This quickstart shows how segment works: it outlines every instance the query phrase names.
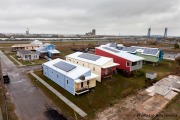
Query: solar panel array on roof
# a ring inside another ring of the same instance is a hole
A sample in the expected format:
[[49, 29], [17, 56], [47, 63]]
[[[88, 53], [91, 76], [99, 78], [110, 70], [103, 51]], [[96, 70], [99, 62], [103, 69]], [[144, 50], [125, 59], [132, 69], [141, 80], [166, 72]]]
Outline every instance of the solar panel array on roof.
[[62, 61], [59, 62], [53, 65], [54, 66], [66, 72], [68, 72], [74, 69], [75, 68], [77, 67], [75, 66], [70, 64]]
[[117, 47], [117, 44], [115, 43], [111, 43], [109, 47]]
[[85, 53], [81, 54], [77, 57], [83, 58], [89, 60], [95, 61], [99, 59], [100, 58], [102, 57], [99, 56]]
[[120, 53], [118, 52], [120, 51], [112, 49], [108, 47], [103, 47], [103, 48], [116, 53]]
[[138, 48], [134, 47], [123, 47], [122, 50], [125, 51], [131, 52], [135, 52]]
[[159, 50], [157, 49], [150, 49], [146, 48], [145, 50], [144, 48], [143, 54], [147, 54], [156, 55], [157, 54]]

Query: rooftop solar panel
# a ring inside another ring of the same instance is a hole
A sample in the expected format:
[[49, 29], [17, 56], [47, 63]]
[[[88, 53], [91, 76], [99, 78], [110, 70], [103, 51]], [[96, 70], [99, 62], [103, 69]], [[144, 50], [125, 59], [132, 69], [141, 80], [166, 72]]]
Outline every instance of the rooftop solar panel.
[[70, 64], [62, 61], [59, 62], [53, 65], [54, 66], [66, 72], [68, 72], [74, 69], [75, 68], [77, 67], [75, 66]]
[[99, 59], [100, 58], [102, 57], [99, 56], [85, 53], [82, 54], [77, 57], [83, 58], [89, 60], [95, 61]]
[[117, 44], [115, 43], [111, 43], [109, 47], [117, 47]]
[[134, 52], [138, 49], [135, 47], [123, 47], [122, 50], [124, 51], [133, 52]]
[[119, 53], [119, 51], [117, 50], [112, 49], [107, 47], [103, 47], [103, 48], [108, 50], [112, 52]]
[[150, 49], [146, 48], [145, 50], [144, 48], [143, 54], [147, 54], [156, 55], [158, 53], [158, 49]]

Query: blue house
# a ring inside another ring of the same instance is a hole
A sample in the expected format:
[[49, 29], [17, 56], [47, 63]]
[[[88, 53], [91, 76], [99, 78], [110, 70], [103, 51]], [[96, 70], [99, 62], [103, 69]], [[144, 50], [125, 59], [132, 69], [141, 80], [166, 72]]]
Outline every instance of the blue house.
[[51, 80], [53, 81], [60, 86], [69, 92], [74, 95], [78, 95], [86, 92], [89, 91], [90, 88], [94, 88], [96, 85], [96, 80], [98, 76], [98, 75], [92, 73], [90, 69], [88, 68], [83, 67], [79, 65], [69, 62], [65, 61], [61, 59], [58, 58], [47, 62], [42, 65], [43, 67], [43, 74]]
[[40, 46], [40, 47], [36, 49], [36, 53], [41, 57], [48, 56], [50, 58], [55, 58], [59, 57], [60, 52], [59, 51], [55, 49], [55, 45], [47, 43], [44, 44]]

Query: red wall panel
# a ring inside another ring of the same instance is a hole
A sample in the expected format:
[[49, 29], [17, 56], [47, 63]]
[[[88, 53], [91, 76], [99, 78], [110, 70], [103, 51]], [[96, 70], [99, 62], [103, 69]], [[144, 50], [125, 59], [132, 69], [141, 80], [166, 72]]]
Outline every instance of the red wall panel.
[[123, 70], [126, 70], [130, 72], [130, 67], [128, 67], [126, 66], [126, 62], [131, 62], [127, 60], [118, 56], [112, 54], [104, 51], [97, 48], [95, 48], [95, 54], [98, 55], [108, 57], [113, 58], [113, 61], [116, 63], [120, 64], [120, 65], [116, 67]]

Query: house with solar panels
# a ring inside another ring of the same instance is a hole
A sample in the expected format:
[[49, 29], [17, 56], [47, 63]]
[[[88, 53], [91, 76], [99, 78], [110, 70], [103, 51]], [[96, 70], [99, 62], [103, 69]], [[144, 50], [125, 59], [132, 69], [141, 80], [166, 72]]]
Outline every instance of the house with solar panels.
[[106, 78], [107, 78], [111, 77], [115, 70], [116, 70], [116, 66], [120, 65], [118, 64], [113, 62], [113, 59], [111, 58], [101, 56], [87, 53], [80, 52], [76, 52], [72, 54], [66, 56], [66, 61], [68, 61], [82, 66], [91, 69], [92, 72], [100, 76], [97, 79], [97, 81], [101, 82], [101, 79]]
[[47, 56], [47, 57], [51, 58], [55, 58], [59, 57], [60, 52], [59, 51], [55, 49], [55, 45], [47, 43], [44, 44], [40, 46], [40, 47], [36, 49], [36, 53], [41, 57]]
[[43, 69], [43, 74], [48, 78], [53, 81], [61, 87], [68, 91], [69, 92], [74, 95], [78, 95], [89, 91], [89, 89], [94, 88], [96, 85], [96, 80], [98, 76], [98, 75], [95, 74], [91, 72], [92, 71], [88, 68], [83, 67], [79, 65], [57, 58], [57, 59], [52, 60], [47, 62], [42, 65]]
[[117, 67], [118, 69], [123, 71], [124, 72], [129, 74], [134, 73], [132, 72], [142, 68], [142, 66], [144, 58], [128, 53], [124, 51], [118, 50], [117, 49], [112, 47], [107, 47], [106, 45], [102, 45], [100, 46], [95, 48], [95, 54], [97, 55], [113, 58], [113, 60], [114, 62], [120, 64]]
[[130, 53], [144, 58], [144, 61], [152, 62], [155, 63], [159, 62], [163, 60], [163, 55], [164, 55], [163, 51], [158, 48], [141, 47], [135, 46], [127, 47], [123, 46], [122, 48], [119, 48], [120, 50], [125, 51]]

